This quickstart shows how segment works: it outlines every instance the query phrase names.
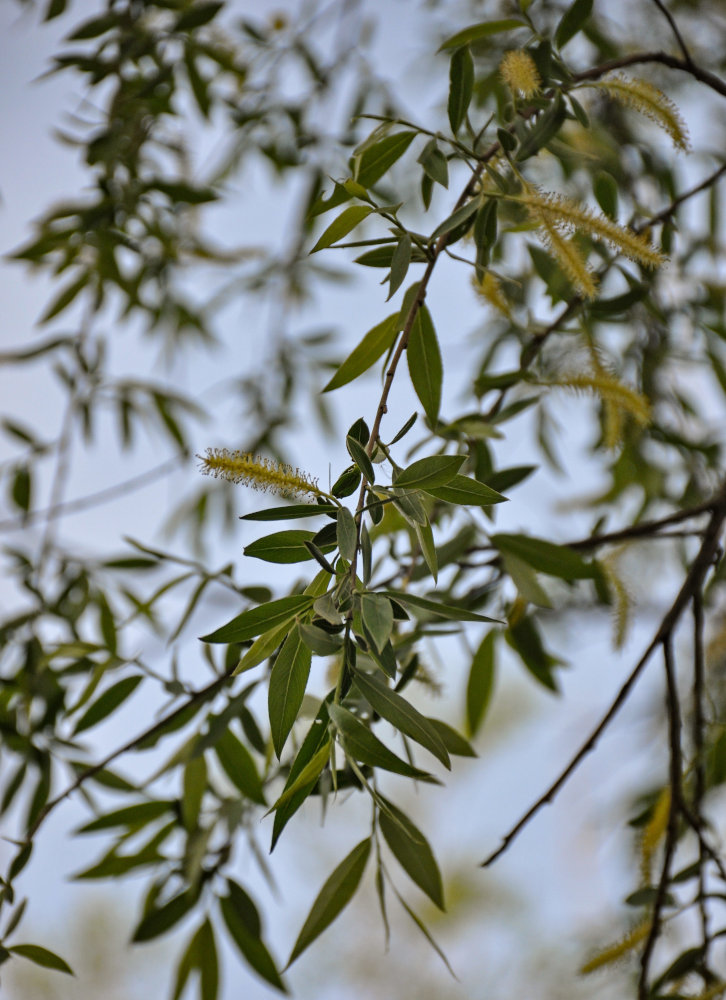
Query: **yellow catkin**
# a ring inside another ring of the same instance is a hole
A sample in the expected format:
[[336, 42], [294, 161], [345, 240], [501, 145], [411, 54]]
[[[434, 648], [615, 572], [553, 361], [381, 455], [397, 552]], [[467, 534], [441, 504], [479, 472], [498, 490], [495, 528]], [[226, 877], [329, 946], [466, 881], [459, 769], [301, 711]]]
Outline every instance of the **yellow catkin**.
[[640, 846], [641, 869], [643, 878], [646, 883], [650, 883], [652, 872], [652, 861], [659, 844], [665, 834], [668, 825], [671, 803], [670, 787], [666, 787], [660, 793], [654, 807], [650, 818], [643, 830]]
[[238, 451], [209, 448], [203, 456], [197, 456], [201, 462], [201, 470], [204, 474], [249, 486], [257, 490], [274, 492], [284, 497], [299, 497], [307, 495], [320, 496], [322, 492], [317, 485], [317, 481], [299, 469], [270, 459]]
[[615, 74], [593, 83], [585, 85], [603, 90], [612, 98], [646, 116], [668, 134], [676, 148], [686, 152], [691, 148], [686, 125], [676, 105], [661, 91], [649, 82], [640, 78], [630, 78], [622, 74]]
[[541, 219], [541, 236], [545, 245], [558, 262], [569, 279], [582, 297], [593, 300], [597, 294], [597, 278], [590, 270], [580, 251], [572, 239], [565, 238], [543, 215]]
[[621, 649], [625, 642], [630, 621], [630, 614], [633, 604], [633, 598], [627, 586], [619, 574], [617, 566], [617, 553], [603, 557], [600, 561], [607, 583], [614, 596], [613, 613], [614, 632], [613, 637], [613, 647], [617, 650]]
[[474, 277], [472, 282], [476, 293], [490, 305], [507, 317], [511, 317], [511, 311], [509, 303], [502, 290], [500, 282], [494, 273], [490, 271], [486, 271], [480, 282]]
[[531, 188], [517, 199], [525, 204], [533, 219], [548, 230], [554, 230], [561, 233], [582, 232], [603, 240], [630, 258], [650, 268], [658, 267], [664, 263], [666, 258], [651, 246], [644, 237], [613, 222], [605, 216], [596, 214], [586, 206], [568, 199], [561, 195]]
[[526, 50], [512, 50], [505, 54], [500, 65], [500, 74], [507, 85], [513, 93], [518, 93], [525, 97], [531, 97], [540, 89], [541, 79], [533, 59]]
[[601, 951], [580, 968], [580, 974], [585, 975], [611, 964], [626, 956], [645, 940], [651, 928], [651, 921], [647, 920], [632, 929], [622, 938]]
[[626, 414], [642, 426], [646, 426], [651, 420], [651, 407], [646, 397], [623, 383], [614, 374], [601, 370], [593, 373], [583, 372], [570, 373], [558, 377], [555, 384], [574, 390], [592, 393], [600, 397], [608, 410], [604, 438], [604, 445], [609, 448], [616, 447], [622, 436], [622, 417]]

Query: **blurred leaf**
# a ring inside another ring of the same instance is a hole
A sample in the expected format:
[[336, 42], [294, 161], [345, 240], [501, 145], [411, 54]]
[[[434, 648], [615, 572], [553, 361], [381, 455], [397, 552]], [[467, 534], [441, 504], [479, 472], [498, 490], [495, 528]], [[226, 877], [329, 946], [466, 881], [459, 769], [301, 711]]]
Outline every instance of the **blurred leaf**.
[[466, 696], [466, 706], [467, 728], [470, 736], [476, 735], [483, 721], [490, 703], [494, 685], [495, 668], [494, 648], [497, 634], [491, 630], [484, 638], [473, 657], [468, 678]]
[[262, 784], [251, 755], [247, 749], [228, 727], [214, 746], [214, 750], [225, 773], [232, 783], [249, 799], [262, 805], [266, 805]]
[[74, 729], [74, 736], [96, 725], [115, 711], [135, 690], [144, 678], [140, 674], [122, 679], [106, 691], [94, 702], [90, 706], [78, 721]]
[[512, 30], [526, 26], [526, 22], [518, 19], [510, 18], [480, 23], [469, 27], [454, 34], [441, 44], [439, 50], [456, 48], [476, 42], [495, 34]]
[[12, 953], [28, 960], [39, 966], [74, 975], [73, 971], [67, 963], [58, 955], [44, 947], [32, 944], [20, 944], [12, 946], [8, 945], [8, 950]]

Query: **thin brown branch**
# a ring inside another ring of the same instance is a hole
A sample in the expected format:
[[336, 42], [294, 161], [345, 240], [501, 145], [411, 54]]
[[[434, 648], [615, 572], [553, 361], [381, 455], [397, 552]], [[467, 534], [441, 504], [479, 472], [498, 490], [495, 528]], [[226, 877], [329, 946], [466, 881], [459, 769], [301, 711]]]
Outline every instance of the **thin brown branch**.
[[[704, 711], [705, 674], [704, 641], [704, 620], [702, 594], [699, 589], [693, 596], [693, 650], [694, 660], [693, 683], [693, 703], [692, 738], [694, 758], [694, 781], [693, 812], [699, 827], [703, 828], [703, 816], [702, 811], [706, 785], [704, 746], [705, 719]], [[703, 950], [703, 963], [707, 966], [710, 941], [709, 918], [706, 896], [705, 868], [707, 857], [701, 835], [699, 838], [698, 902]]]
[[714, 501], [711, 518], [705, 531], [701, 546], [672, 605], [664, 617], [653, 639], [619, 690], [602, 718], [559, 775], [505, 835], [500, 846], [481, 863], [483, 867], [489, 866], [505, 852], [522, 831], [547, 803], [551, 802], [582, 762], [595, 748], [600, 738], [626, 701], [634, 685], [655, 651], [671, 635], [683, 612], [695, 593], [702, 588], [704, 579], [718, 552], [721, 530], [726, 519], [726, 483]]
[[569, 548], [586, 551], [606, 545], [635, 540], [656, 535], [665, 528], [699, 516], [713, 510], [718, 498], [712, 498], [702, 504], [676, 512], [661, 519], [641, 522], [620, 530], [591, 536], [566, 543]]
[[684, 39], [673, 16], [661, 0], [651, 0], [661, 12], [667, 21], [671, 29], [684, 58], [684, 60], [689, 66], [693, 65], [693, 61]]
[[678, 837], [678, 826], [680, 811], [680, 804], [683, 799], [682, 788], [682, 762], [680, 706], [673, 658], [672, 635], [671, 631], [663, 638], [663, 649], [666, 680], [666, 704], [670, 748], [669, 763], [670, 804], [660, 876], [653, 905], [652, 921], [641, 957], [641, 966], [638, 984], [638, 1000], [649, 1000], [649, 969], [653, 951], [660, 934], [663, 910], [671, 877], [671, 867]]

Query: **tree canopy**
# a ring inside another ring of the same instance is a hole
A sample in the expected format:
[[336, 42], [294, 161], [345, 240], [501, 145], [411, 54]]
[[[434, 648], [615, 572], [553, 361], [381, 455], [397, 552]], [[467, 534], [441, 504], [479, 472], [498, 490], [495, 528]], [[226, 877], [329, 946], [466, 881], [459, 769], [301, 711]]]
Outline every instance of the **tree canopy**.
[[[35, 273], [47, 295], [33, 332], [11, 329], [0, 357], [9, 385], [34, 387], [2, 414], [6, 604], [0, 619], [1, 810], [12, 851], [0, 883], [0, 963], [27, 961], [71, 974], [69, 960], [22, 932], [39, 900], [23, 886], [48, 819], [74, 798], [89, 811], [76, 836], [101, 833], [104, 843], [76, 880], [145, 880], [133, 942], [187, 928], [170, 977], [171, 996], [219, 997], [221, 942], [230, 941], [247, 973], [286, 993], [289, 967], [324, 934], [359, 890], [376, 892], [386, 935], [388, 904], [400, 905], [444, 960], [419, 901], [445, 909], [446, 861], [404, 807], [401, 789], [415, 784], [434, 810], [439, 786], [473, 754], [496, 709], [497, 676], [519, 666], [532, 684], [558, 696], [572, 658], [570, 629], [555, 628], [566, 614], [579, 630], [599, 611], [613, 617], [613, 662], [623, 663], [595, 724], [581, 723], [569, 757], [534, 802], [471, 862], [471, 877], [483, 879], [560, 791], [592, 752], [646, 671], [662, 676], [651, 775], [639, 792], [622, 787], [632, 833], [631, 886], [619, 924], [580, 965], [584, 975], [627, 959], [627, 988], [636, 1000], [726, 995], [726, 858], [718, 834], [718, 791], [726, 779], [726, 734], [723, 729], [726, 346], [722, 180], [726, 172], [726, 13], [721, 4], [683, 0], [512, 0], [389, 10], [389, 51], [406, 25], [423, 56], [412, 85], [405, 66], [369, 55], [377, 4], [313, 1], [253, 16], [235, 0], [110, 0], [88, 4], [27, 2], [25, 31], [64, 29], [48, 75], [71, 86], [78, 102], [56, 132], [80, 162], [84, 186], [43, 209], [5, 261], [17, 281]], [[274, 953], [252, 884], [241, 884], [241, 855], [274, 879], [277, 841], [291, 836], [310, 804], [349, 814], [345, 837], [282, 959]], [[432, 715], [421, 697], [460, 663], [465, 693], [458, 723]], [[645, 600], [657, 604], [656, 619], [633, 661], [626, 633]], [[152, 495], [172, 510], [132, 510], [137, 496]], [[131, 512], [86, 527], [109, 503]], [[171, 478], [171, 493], [140, 494]], [[103, 480], [82, 477], [84, 459]]]

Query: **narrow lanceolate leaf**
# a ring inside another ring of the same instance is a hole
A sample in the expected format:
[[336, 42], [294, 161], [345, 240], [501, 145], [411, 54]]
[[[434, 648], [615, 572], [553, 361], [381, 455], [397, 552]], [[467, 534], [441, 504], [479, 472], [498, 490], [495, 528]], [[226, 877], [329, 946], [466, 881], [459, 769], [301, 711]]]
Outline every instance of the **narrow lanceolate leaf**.
[[346, 208], [326, 229], [310, 252], [313, 253], [326, 248], [339, 241], [360, 224], [373, 211], [372, 207], [359, 205]]
[[249, 966], [263, 979], [277, 989], [284, 993], [288, 992], [274, 961], [261, 938], [259, 919], [253, 904], [245, 906], [239, 893], [233, 894], [230, 890], [230, 895], [219, 899], [225, 925], [238, 949]]
[[468, 741], [455, 729], [441, 720], [433, 717], [428, 717], [428, 720], [435, 729], [442, 740], [449, 754], [453, 755], [473, 758], [477, 757], [477, 753]]
[[393, 486], [398, 489], [423, 489], [428, 490], [448, 484], [454, 479], [465, 460], [465, 456], [455, 455], [437, 455], [421, 459], [413, 463], [396, 475], [393, 481]]
[[562, 48], [568, 41], [578, 33], [590, 15], [594, 0], [574, 0], [570, 7], [566, 10], [557, 27], [555, 35], [555, 41], [558, 48]]
[[506, 501], [509, 499], [490, 487], [472, 478], [456, 474], [449, 482], [442, 486], [433, 487], [429, 486], [422, 487], [426, 492], [438, 499], [448, 503], [466, 506], [485, 506]]
[[594, 565], [585, 561], [579, 553], [565, 546], [555, 544], [541, 539], [519, 534], [493, 534], [490, 541], [504, 554], [510, 554], [527, 563], [534, 569], [549, 575], [569, 580], [594, 578], [597, 571]]
[[291, 627], [290, 620], [279, 627], [258, 637], [244, 654], [234, 671], [233, 675], [245, 672], [267, 659], [274, 653], [284, 640]]
[[393, 612], [390, 601], [385, 596], [373, 593], [365, 593], [361, 599], [361, 615], [363, 623], [373, 641], [375, 648], [379, 651], [384, 647], [390, 636], [393, 624]]
[[241, 793], [249, 799], [262, 805], [266, 804], [261, 782], [251, 755], [247, 749], [229, 728], [215, 744], [215, 752], [223, 769], [227, 776]]
[[85, 824], [76, 830], [75, 834], [88, 834], [120, 827], [126, 827], [130, 829], [138, 829], [174, 808], [175, 802], [171, 800], [156, 800], [142, 802], [116, 810], [101, 816]]
[[143, 678], [137, 675], [122, 679], [106, 691], [94, 702], [90, 706], [77, 722], [74, 731], [74, 736], [94, 726], [113, 713], [133, 692], [141, 682]]
[[478, 211], [480, 207], [480, 199], [474, 198], [456, 210], [436, 228], [429, 238], [429, 242], [434, 242], [441, 236], [463, 226], [468, 220], [472, 220], [472, 225], [474, 224], [473, 217]]
[[357, 541], [357, 529], [355, 520], [353, 514], [345, 507], [340, 507], [337, 513], [337, 539], [340, 555], [349, 562], [353, 560], [355, 553]]
[[349, 453], [359, 470], [370, 484], [373, 484], [375, 480], [375, 475], [372, 463], [363, 445], [355, 438], [348, 434], [346, 441], [346, 446]]
[[197, 941], [197, 966], [200, 972], [200, 986], [201, 1000], [217, 1000], [219, 985], [219, 968], [217, 951], [213, 928], [209, 920], [206, 920], [200, 929]]
[[353, 896], [361, 880], [370, 852], [370, 839], [366, 839], [357, 845], [338, 866], [326, 881], [312, 906], [291, 953], [288, 968], [309, 946], [337, 917]]
[[406, 607], [410, 607], [413, 611], [419, 610], [435, 616], [450, 620], [465, 621], [491, 622], [501, 624], [498, 620], [477, 613], [464, 608], [444, 604], [404, 592], [392, 591], [385, 591], [386, 595]]
[[365, 188], [375, 185], [402, 155], [408, 148], [416, 134], [412, 131], [404, 131], [387, 136], [365, 150], [362, 154], [358, 162], [355, 180]]
[[429, 311], [425, 306], [420, 306], [412, 327], [407, 350], [407, 358], [410, 376], [417, 395], [432, 426], [436, 425], [440, 408], [443, 371], [441, 356], [435, 329]]
[[201, 641], [211, 643], [220, 643], [243, 642], [270, 631], [290, 621], [313, 605], [313, 597], [306, 595], [292, 595], [259, 606], [243, 612], [226, 624], [208, 635], [201, 637]]
[[490, 631], [485, 637], [474, 655], [471, 666], [467, 685], [466, 698], [466, 708], [467, 728], [470, 736], [474, 736], [481, 726], [491, 699], [494, 683], [495, 667], [494, 648], [496, 636], [495, 631]]
[[474, 80], [474, 68], [473, 59], [468, 46], [462, 46], [453, 53], [450, 65], [450, 83], [448, 101], [448, 116], [452, 131], [456, 135], [465, 117], [472, 97]]
[[254, 521], [268, 521], [296, 519], [318, 516], [324, 514], [334, 514], [338, 508], [331, 504], [304, 504], [293, 504], [280, 507], [269, 508], [244, 515], [239, 519]]
[[474, 25], [464, 29], [451, 36], [441, 44], [439, 50], [458, 48], [462, 46], [471, 44], [495, 34], [527, 26], [524, 21], [511, 18], [490, 21]]
[[355, 676], [355, 685], [371, 706], [375, 712], [397, 729], [418, 743], [439, 759], [448, 770], [451, 766], [449, 755], [441, 738], [433, 725], [403, 697], [390, 688], [375, 674], [368, 674], [356, 669]]
[[424, 524], [415, 524], [415, 530], [420, 549], [427, 567], [436, 584], [438, 577], [438, 559], [432, 529], [428, 517]]
[[183, 795], [181, 804], [182, 818], [185, 829], [190, 832], [196, 827], [207, 782], [207, 771], [204, 756], [201, 755], [190, 760], [184, 769], [183, 782]]
[[272, 739], [276, 754], [279, 758], [292, 726], [296, 720], [303, 698], [310, 670], [312, 654], [296, 626], [287, 638], [274, 664], [270, 675], [268, 695], [268, 704]]
[[395, 857], [412, 880], [441, 910], [445, 909], [441, 874], [431, 848], [423, 834], [407, 816], [388, 800], [382, 799], [386, 809], [379, 812], [379, 826], [387, 843]]
[[181, 920], [197, 902], [198, 894], [190, 889], [174, 897], [157, 909], [150, 910], [139, 923], [132, 938], [135, 943], [150, 940], [164, 933]]
[[19, 944], [12, 946], [8, 946], [8, 951], [13, 954], [26, 959], [40, 966], [69, 974], [74, 975], [73, 971], [69, 965], [59, 956], [45, 947], [33, 944]]
[[408, 233], [404, 233], [397, 244], [391, 260], [390, 281], [388, 299], [392, 297], [404, 281], [410, 265], [412, 257], [412, 241], [411, 237]]
[[371, 367], [392, 344], [396, 336], [398, 323], [398, 313], [394, 313], [370, 330], [342, 364], [324, 388], [323, 392], [331, 391], [344, 385], [356, 378]]
[[[301, 529], [292, 529], [273, 533], [257, 540], [244, 548], [244, 554], [249, 557], [257, 558], [267, 562], [282, 564], [306, 561], [312, 557], [304, 542], [313, 540], [315, 536], [314, 532]], [[321, 547], [322, 551], [331, 551], [331, 547]]]
[[436, 783], [431, 775], [412, 766], [392, 752], [353, 714], [339, 705], [331, 703], [328, 707], [329, 714], [341, 737], [345, 751], [356, 761], [409, 777]]

